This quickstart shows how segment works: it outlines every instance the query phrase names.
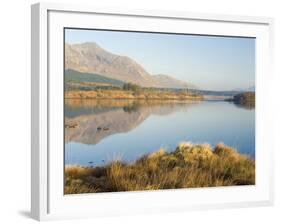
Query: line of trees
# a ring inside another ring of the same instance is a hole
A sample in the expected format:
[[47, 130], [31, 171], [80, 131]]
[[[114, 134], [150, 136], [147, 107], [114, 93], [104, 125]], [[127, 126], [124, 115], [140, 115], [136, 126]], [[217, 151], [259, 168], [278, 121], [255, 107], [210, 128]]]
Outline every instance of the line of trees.
[[122, 89], [128, 91], [132, 91], [136, 92], [141, 90], [141, 86], [138, 85], [133, 83], [124, 83]]

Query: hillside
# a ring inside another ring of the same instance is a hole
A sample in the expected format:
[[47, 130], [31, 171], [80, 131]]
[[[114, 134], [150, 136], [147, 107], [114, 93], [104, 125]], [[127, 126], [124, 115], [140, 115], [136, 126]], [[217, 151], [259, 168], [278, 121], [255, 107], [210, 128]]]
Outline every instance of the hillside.
[[90, 73], [83, 73], [73, 70], [69, 69], [65, 71], [65, 85], [70, 88], [74, 86], [87, 87], [89, 87], [97, 85], [101, 85], [116, 86], [120, 87], [125, 83], [119, 80], [108, 78], [107, 77], [96, 74]]
[[192, 85], [180, 80], [173, 78], [170, 76], [162, 74], [157, 74], [159, 75], [154, 75], [153, 78], [157, 81], [158, 85], [162, 87], [163, 88], [190, 88], [194, 89], [197, 87], [193, 85]]
[[255, 92], [255, 85], [254, 85], [252, 86], [251, 86], [247, 88], [239, 88], [233, 89], [233, 91], [244, 92]]
[[81, 73], [90, 74], [96, 74], [112, 79], [119, 80], [123, 82], [129, 82], [137, 84], [143, 87], [161, 87], [178, 88], [182, 88], [195, 87], [183, 81], [177, 80], [169, 76], [154, 76], [148, 73], [142, 66], [132, 59], [128, 57], [119, 55], [113, 54], [105, 50], [95, 43], [91, 43], [73, 44], [72, 45], [65, 43], [65, 70], [75, 70]]

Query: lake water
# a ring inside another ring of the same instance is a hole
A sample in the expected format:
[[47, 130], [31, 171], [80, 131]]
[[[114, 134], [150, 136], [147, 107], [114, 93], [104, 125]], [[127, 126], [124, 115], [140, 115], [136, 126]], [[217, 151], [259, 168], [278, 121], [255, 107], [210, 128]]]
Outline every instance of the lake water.
[[184, 102], [152, 101], [112, 100], [65, 100], [65, 124], [75, 125], [65, 129], [65, 164], [73, 164], [85, 166], [101, 166], [115, 159], [120, 159], [124, 161], [133, 161], [146, 154], [156, 151], [161, 148], [165, 148], [167, 152], [174, 151], [179, 142], [207, 143], [213, 146], [221, 142], [236, 148], [241, 153], [246, 154], [254, 159], [255, 155], [255, 108], [243, 108], [229, 102], [219, 101], [207, 101], [191, 103]]

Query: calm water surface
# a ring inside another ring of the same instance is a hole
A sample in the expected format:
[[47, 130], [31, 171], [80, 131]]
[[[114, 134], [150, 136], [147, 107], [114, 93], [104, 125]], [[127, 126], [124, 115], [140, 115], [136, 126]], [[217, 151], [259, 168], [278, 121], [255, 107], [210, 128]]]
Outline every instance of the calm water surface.
[[208, 101], [193, 103], [153, 101], [149, 102], [145, 101], [107, 100], [100, 101], [92, 100], [66, 100], [65, 109], [65, 123], [75, 126], [65, 128], [65, 164], [73, 164], [87, 166], [97, 166], [104, 165], [114, 159], [120, 159], [124, 161], [133, 161], [145, 154], [164, 148], [168, 151], [174, 151], [179, 142], [188, 141], [195, 143], [207, 143], [213, 146], [221, 142], [236, 148], [240, 152], [254, 158], [255, 154], [255, 109], [239, 107], [232, 103], [220, 101]]

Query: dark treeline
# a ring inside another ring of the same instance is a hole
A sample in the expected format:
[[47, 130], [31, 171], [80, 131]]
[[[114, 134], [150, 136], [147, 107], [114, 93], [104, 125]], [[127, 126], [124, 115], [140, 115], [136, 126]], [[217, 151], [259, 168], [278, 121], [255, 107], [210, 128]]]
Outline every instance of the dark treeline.
[[117, 86], [113, 85], [104, 86], [100, 85], [94, 86], [72, 86], [68, 84], [64, 86], [66, 91], [71, 90], [80, 90], [84, 91], [101, 90], [120, 90], [138, 92], [136, 93], [143, 92], [156, 92], [161, 93], [161, 92], [182, 93], [191, 94], [204, 95], [225, 96], [233, 97], [234, 96], [242, 92], [240, 91], [221, 91], [203, 90], [188, 88], [170, 88], [150, 87], [142, 87], [136, 84], [132, 83], [125, 83], [121, 86]]

